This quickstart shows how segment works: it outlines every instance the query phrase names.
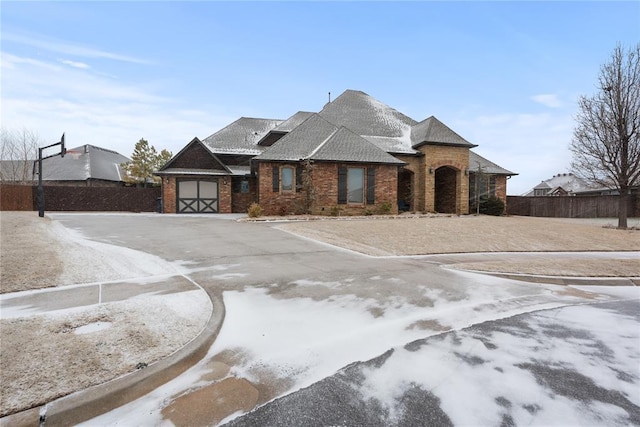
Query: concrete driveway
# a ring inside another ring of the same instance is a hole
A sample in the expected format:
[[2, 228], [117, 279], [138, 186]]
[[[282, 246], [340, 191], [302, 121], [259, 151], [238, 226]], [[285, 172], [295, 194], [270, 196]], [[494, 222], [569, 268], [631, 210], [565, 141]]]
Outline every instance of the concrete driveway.
[[[90, 421], [89, 425], [156, 425], [164, 418], [178, 425], [212, 425], [229, 422], [235, 425], [344, 425], [505, 424], [596, 424], [619, 425], [640, 424], [639, 308], [637, 288], [571, 288], [549, 284], [535, 284], [441, 268], [438, 257], [370, 257], [285, 233], [267, 224], [234, 222], [233, 217], [211, 216], [76, 214], [52, 214], [52, 218], [93, 240], [143, 251], [182, 265], [183, 273], [205, 289], [222, 295], [228, 312], [219, 337], [203, 360], [180, 377], [142, 398]], [[585, 331], [593, 314], [624, 327], [615, 333], [589, 334]], [[482, 400], [490, 405], [481, 414], [465, 400], [475, 398], [463, 390], [488, 391]], [[552, 342], [570, 338], [578, 341], [551, 359], [545, 354]], [[447, 377], [423, 375], [443, 367], [450, 369]], [[485, 381], [514, 385], [507, 387], [483, 387]], [[593, 310], [565, 311], [588, 304]], [[562, 319], [547, 328], [549, 316]], [[594, 349], [592, 357], [583, 358], [585, 349]], [[464, 397], [456, 405], [455, 390]], [[545, 319], [534, 318], [537, 312], [544, 313]], [[482, 353], [479, 342], [492, 356]], [[513, 352], [519, 345], [527, 351]], [[551, 380], [559, 375], [561, 385]], [[441, 387], [443, 380], [453, 385]]]

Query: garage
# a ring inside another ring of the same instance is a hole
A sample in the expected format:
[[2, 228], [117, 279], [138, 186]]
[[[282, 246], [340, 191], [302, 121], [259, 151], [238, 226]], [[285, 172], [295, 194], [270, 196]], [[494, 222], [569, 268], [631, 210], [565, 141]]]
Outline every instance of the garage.
[[205, 179], [185, 179], [177, 181], [177, 197], [178, 213], [218, 213], [218, 181]]

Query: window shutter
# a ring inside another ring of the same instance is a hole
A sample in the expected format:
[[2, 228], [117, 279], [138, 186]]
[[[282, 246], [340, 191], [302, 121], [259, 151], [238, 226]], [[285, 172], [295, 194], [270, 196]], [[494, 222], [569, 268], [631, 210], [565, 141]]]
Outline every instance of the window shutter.
[[279, 166], [275, 165], [272, 169], [272, 188], [273, 192], [279, 192]]
[[300, 192], [302, 188], [302, 165], [297, 165], [296, 168], [296, 180], [295, 184], [296, 192]]
[[375, 204], [375, 181], [376, 171], [375, 167], [368, 167], [367, 170], [367, 191], [366, 195], [367, 199], [367, 204]]
[[338, 167], [338, 204], [347, 204], [347, 167]]

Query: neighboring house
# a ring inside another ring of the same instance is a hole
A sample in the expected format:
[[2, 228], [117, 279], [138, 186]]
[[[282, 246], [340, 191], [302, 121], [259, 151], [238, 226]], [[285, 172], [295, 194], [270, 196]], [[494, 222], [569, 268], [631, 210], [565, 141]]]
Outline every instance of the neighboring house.
[[[128, 158], [114, 151], [87, 144], [73, 149], [68, 149], [64, 157], [56, 156], [43, 160], [43, 180], [46, 185], [87, 186], [124, 186], [124, 174], [120, 164], [130, 161]], [[33, 163], [34, 178], [37, 182], [37, 161]]]
[[481, 197], [495, 195], [506, 202], [506, 180], [516, 174], [500, 167], [469, 150], [477, 145], [468, 142], [433, 116], [418, 122], [360, 91], [347, 90], [317, 113], [299, 112], [286, 120], [241, 118], [203, 140], [194, 138], [156, 174], [162, 177], [163, 211], [167, 213], [230, 212], [245, 212], [252, 202], [259, 203], [265, 214], [311, 213], [318, 214], [357, 214], [406, 210], [464, 214], [469, 212], [470, 201], [476, 201], [476, 190]]
[[585, 181], [571, 173], [564, 173], [555, 175], [550, 179], [543, 181], [528, 192], [523, 195], [529, 197], [534, 196], [572, 196], [584, 192], [592, 192], [594, 189], [588, 185]]

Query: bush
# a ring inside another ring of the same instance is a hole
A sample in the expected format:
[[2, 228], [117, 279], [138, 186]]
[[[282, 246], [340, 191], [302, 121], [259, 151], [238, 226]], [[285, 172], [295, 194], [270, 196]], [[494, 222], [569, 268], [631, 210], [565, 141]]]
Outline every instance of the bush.
[[383, 215], [387, 215], [391, 213], [392, 209], [392, 204], [389, 202], [383, 202], [378, 208], [378, 214]]
[[503, 214], [505, 206], [503, 201], [501, 199], [493, 196], [487, 198], [480, 201], [479, 212], [482, 214], [488, 215], [499, 216]]
[[334, 206], [331, 208], [330, 215], [333, 216], [339, 216], [340, 214], [340, 208], [338, 206]]
[[262, 209], [259, 204], [258, 204], [254, 202], [249, 207], [247, 211], [248, 216], [251, 218], [256, 218], [261, 216], [262, 214]]

